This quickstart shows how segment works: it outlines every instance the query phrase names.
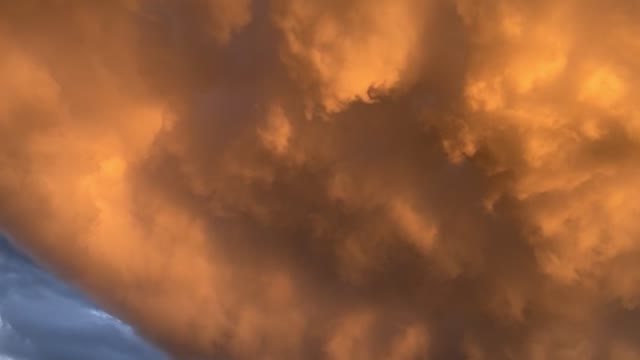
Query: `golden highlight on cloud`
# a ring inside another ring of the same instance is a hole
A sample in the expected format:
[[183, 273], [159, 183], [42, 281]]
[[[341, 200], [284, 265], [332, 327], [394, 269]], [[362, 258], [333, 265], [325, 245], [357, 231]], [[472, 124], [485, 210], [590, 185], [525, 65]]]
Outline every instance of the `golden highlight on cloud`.
[[637, 97], [640, 81], [640, 3], [632, 0], [382, 0], [378, 1], [248, 0], [127, 0], [75, 2], [25, 0], [0, 2], [0, 226], [32, 250], [34, 254], [181, 359], [432, 359], [623, 360], [639, 358], [640, 282], [640, 103]]

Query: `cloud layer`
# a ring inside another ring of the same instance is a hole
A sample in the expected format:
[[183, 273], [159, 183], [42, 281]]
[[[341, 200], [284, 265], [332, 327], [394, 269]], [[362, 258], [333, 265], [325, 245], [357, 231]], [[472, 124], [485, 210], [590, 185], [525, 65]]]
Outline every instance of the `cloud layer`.
[[0, 224], [46, 262], [181, 357], [248, 359], [560, 359], [634, 359], [640, 356], [635, 319], [639, 317], [639, 194], [640, 110], [637, 100], [640, 6], [635, 1], [415, 0], [346, 1], [122, 0], [68, 4], [29, 0], [0, 4], [0, 213]]

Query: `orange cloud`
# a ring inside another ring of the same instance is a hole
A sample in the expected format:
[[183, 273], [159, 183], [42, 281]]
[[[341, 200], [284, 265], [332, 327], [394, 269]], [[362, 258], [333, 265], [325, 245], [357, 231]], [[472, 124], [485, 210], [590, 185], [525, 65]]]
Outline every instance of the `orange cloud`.
[[631, 0], [599, 1], [444, 0], [324, 1], [125, 0], [69, 4], [28, 0], [0, 4], [0, 225], [47, 263], [181, 358], [282, 359], [633, 359], [640, 350], [634, 337], [638, 312], [639, 206], [640, 109], [634, 95], [640, 82], [638, 6]]

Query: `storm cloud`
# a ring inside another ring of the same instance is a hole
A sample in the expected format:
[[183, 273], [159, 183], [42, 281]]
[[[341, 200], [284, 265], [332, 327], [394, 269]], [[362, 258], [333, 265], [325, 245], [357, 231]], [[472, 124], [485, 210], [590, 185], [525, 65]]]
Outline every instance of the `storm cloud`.
[[636, 96], [640, 79], [639, 2], [631, 0], [532, 1], [520, 0], [264, 0], [117, 0], [106, 2], [68, 2], [25, 0], [0, 4], [0, 225], [43, 262], [80, 287], [180, 359], [427, 359], [626, 360], [640, 357], [638, 342], [640, 237], [639, 212], [640, 110]]

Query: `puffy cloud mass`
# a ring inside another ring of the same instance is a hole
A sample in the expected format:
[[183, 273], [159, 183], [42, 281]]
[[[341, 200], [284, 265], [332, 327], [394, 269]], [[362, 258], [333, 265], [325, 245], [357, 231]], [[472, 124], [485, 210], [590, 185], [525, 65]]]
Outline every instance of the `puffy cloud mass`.
[[636, 99], [640, 82], [640, 3], [633, 0], [381, 0], [377, 1], [245, 0], [127, 0], [72, 2], [27, 0], [0, 2], [0, 225], [47, 263], [181, 359], [430, 359], [623, 360], [639, 358], [640, 252], [640, 104]]

